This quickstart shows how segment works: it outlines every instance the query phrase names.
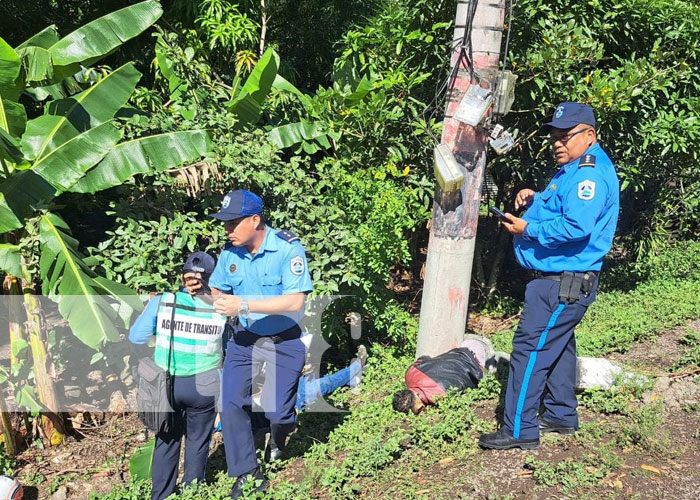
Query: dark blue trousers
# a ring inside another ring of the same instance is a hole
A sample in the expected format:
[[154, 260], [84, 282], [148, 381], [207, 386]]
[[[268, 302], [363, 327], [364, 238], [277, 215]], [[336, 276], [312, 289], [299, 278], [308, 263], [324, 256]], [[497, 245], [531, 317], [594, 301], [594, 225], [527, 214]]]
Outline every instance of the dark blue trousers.
[[183, 435], [185, 436], [185, 458], [183, 482], [187, 483], [195, 480], [202, 482], [205, 478], [212, 427], [216, 416], [215, 398], [214, 394], [218, 387], [218, 376], [214, 373], [208, 375], [202, 384], [200, 375], [174, 378], [174, 395], [173, 408], [176, 413], [174, 428], [168, 433], [157, 433], [152, 462], [152, 500], [163, 500], [175, 491], [179, 462], [181, 442]]
[[[224, 364], [221, 403], [221, 418], [228, 473], [229, 477], [236, 477], [246, 473], [257, 467], [252, 420], [252, 381], [265, 363], [265, 377], [262, 390], [261, 404], [265, 418], [270, 424], [271, 439], [276, 443], [282, 444], [296, 422], [295, 406], [299, 379], [305, 360], [306, 352], [304, 344], [298, 339], [285, 340], [275, 344], [271, 340], [243, 331], [235, 334], [228, 344]], [[261, 418], [256, 418], [254, 422], [259, 422]]]
[[578, 427], [577, 402], [574, 390], [576, 379], [576, 346], [574, 330], [583, 317], [587, 307], [595, 300], [595, 291], [587, 297], [581, 295], [577, 301], [571, 304], [559, 302], [559, 282], [547, 279], [535, 279], [528, 283], [521, 318], [514, 337], [505, 403], [504, 427], [515, 439], [535, 439], [539, 438], [538, 413], [542, 397], [546, 390], [543, 415], [547, 420], [567, 426]]

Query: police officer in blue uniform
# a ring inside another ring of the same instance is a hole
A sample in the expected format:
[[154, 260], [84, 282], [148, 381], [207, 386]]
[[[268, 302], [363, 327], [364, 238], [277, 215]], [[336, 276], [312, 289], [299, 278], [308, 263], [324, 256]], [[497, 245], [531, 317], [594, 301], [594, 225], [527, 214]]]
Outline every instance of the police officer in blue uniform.
[[[578, 429], [577, 401], [574, 391], [576, 376], [576, 348], [574, 329], [581, 320], [587, 308], [594, 300], [603, 258], [612, 246], [619, 210], [619, 183], [613, 164], [597, 141], [594, 113], [590, 107], [580, 103], [566, 102], [558, 105], [551, 121], [543, 125], [541, 131], [549, 134], [555, 157], [560, 169], [543, 192], [537, 193], [529, 189], [522, 190], [516, 195], [515, 208], [528, 207], [522, 219], [507, 213], [503, 224], [514, 237], [513, 243], [516, 258], [520, 265], [532, 272], [534, 279], [528, 283], [520, 322], [514, 337], [505, 404], [504, 426], [496, 432], [480, 436], [479, 445], [487, 449], [536, 449], [539, 445], [539, 435], [544, 432], [573, 433]], [[543, 394], [543, 413], [537, 416]]]
[[[278, 446], [282, 446], [296, 422], [295, 406], [298, 381], [305, 362], [305, 347], [300, 339], [306, 294], [313, 291], [305, 251], [297, 236], [289, 231], [277, 231], [266, 225], [262, 219], [263, 205], [261, 198], [249, 191], [238, 190], [226, 194], [219, 212], [210, 216], [223, 221], [229, 242], [224, 248], [209, 282], [215, 300], [214, 307], [220, 314], [238, 317], [239, 326], [227, 346], [223, 372], [221, 418], [228, 472], [229, 476], [237, 478], [231, 493], [232, 498], [240, 498], [247, 482], [255, 480], [258, 491], [266, 488], [266, 482], [258, 468], [252, 430], [252, 381], [265, 363], [265, 380], [263, 384], [261, 403], [265, 419], [269, 421], [271, 437]], [[199, 282], [187, 280], [190, 293], [198, 292]]]

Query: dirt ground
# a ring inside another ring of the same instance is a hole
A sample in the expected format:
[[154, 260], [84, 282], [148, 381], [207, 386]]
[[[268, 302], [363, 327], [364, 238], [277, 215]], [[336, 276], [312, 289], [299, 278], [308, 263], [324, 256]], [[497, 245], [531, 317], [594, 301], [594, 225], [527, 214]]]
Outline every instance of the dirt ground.
[[[664, 405], [664, 422], [655, 432], [665, 437], [664, 450], [623, 450], [621, 465], [594, 485], [578, 490], [562, 491], [561, 487], [546, 487], [536, 480], [532, 468], [525, 464], [528, 456], [551, 464], [578, 460], [592, 452], [589, 445], [578, 436], [546, 436], [539, 450], [475, 452], [468, 459], [444, 460], [426, 469], [417, 467], [409, 481], [423, 487], [414, 498], [527, 499], [609, 498], [614, 499], [696, 499], [700, 488], [700, 376], [695, 374], [656, 377], [654, 389], [645, 395], [645, 403], [662, 401]], [[149, 438], [134, 413], [104, 415], [101, 421], [93, 421], [89, 418], [82, 422], [78, 438], [72, 438], [64, 445], [44, 450], [33, 446], [18, 455], [19, 478], [25, 488], [24, 500], [47, 499], [89, 499], [92, 491], [100, 495], [129, 480], [128, 461], [136, 447], [145, 443]], [[641, 372], [652, 374], [665, 374], [688, 348], [679, 342], [689, 327], [700, 332], [700, 320], [669, 331], [654, 341], [637, 345], [627, 354], [614, 354], [609, 357]], [[617, 425], [626, 417], [596, 413], [581, 408], [582, 429]], [[401, 498], [392, 492], [367, 483], [363, 498]], [[485, 401], [476, 408], [477, 415], [486, 420], [493, 420], [495, 401]], [[212, 449], [220, 455], [220, 440], [217, 436]], [[589, 463], [587, 472], [595, 472], [596, 464]], [[392, 471], [389, 467], [385, 480], [390, 484]], [[222, 456], [211, 461], [222, 466]], [[293, 461], [287, 468], [295, 468]]]

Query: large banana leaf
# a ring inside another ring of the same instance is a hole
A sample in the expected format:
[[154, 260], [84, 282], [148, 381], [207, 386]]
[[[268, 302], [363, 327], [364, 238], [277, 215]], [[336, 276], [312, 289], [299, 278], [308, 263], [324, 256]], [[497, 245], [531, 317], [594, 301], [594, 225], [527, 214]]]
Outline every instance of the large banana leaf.
[[23, 105], [19, 103], [2, 97], [3, 93], [0, 90], [0, 129], [4, 130], [14, 137], [19, 138], [25, 132], [27, 118], [25, 109]]
[[19, 45], [16, 49], [24, 67], [24, 74], [25, 80], [31, 83], [36, 82], [49, 81], [53, 79], [54, 75], [54, 68], [51, 59], [49, 48], [59, 41], [59, 36], [55, 25], [51, 25]]
[[262, 106], [276, 78], [279, 65], [279, 56], [270, 48], [268, 48], [256, 65], [238, 94], [232, 98], [228, 105], [231, 112], [238, 116], [239, 125], [256, 123], [260, 117], [262, 112]]
[[24, 218], [31, 214], [35, 209], [43, 206], [55, 196], [56, 190], [41, 177], [30, 170], [26, 170], [14, 173], [0, 185], [0, 233], [2, 233], [23, 227], [24, 223]]
[[[78, 250], [78, 241], [68, 235], [68, 226], [59, 216], [47, 212], [40, 220], [40, 236], [41, 244], [40, 273], [42, 281], [42, 292], [59, 305], [59, 311], [68, 322], [74, 334], [88, 346], [98, 349], [105, 340], [116, 341], [120, 339], [116, 324], [119, 309], [132, 311], [140, 309], [140, 302], [137, 296], [126, 287], [103, 279], [97, 280], [95, 275], [84, 263]], [[112, 286], [119, 291], [119, 295], [111, 295]], [[105, 282], [111, 283], [109, 287], [105, 286]]]
[[0, 37], [0, 94], [8, 98], [17, 99], [19, 93], [16, 85], [16, 81], [20, 71], [20, 60], [18, 54]]
[[47, 154], [83, 131], [112, 119], [117, 111], [127, 102], [141, 76], [132, 63], [128, 63], [111, 73], [90, 88], [70, 98], [52, 102], [47, 105], [47, 113], [27, 123], [26, 131], [22, 138], [22, 149], [26, 157], [33, 160]]
[[34, 46], [48, 49], [53, 45], [59, 41], [59, 35], [55, 25], [51, 25], [34, 35], [18, 46], [16, 48], [17, 52], [27, 47]]
[[19, 246], [8, 244], [0, 244], [0, 270], [13, 276], [20, 277], [22, 276], [21, 263], [21, 257], [19, 251]]
[[326, 149], [331, 147], [329, 140], [330, 135], [324, 122], [315, 121], [317, 122], [298, 122], [276, 127], [268, 132], [268, 139], [282, 149], [297, 145], [302, 145], [305, 151], [311, 154], [323, 148]]
[[31, 170], [42, 177], [60, 192], [70, 189], [75, 183], [83, 177], [88, 170], [94, 166], [107, 155], [122, 138], [122, 132], [110, 121], [84, 132], [65, 142], [55, 149], [43, 156], [31, 165]]
[[[31, 214], [35, 209], [43, 206], [57, 195], [73, 186], [87, 171], [105, 157], [122, 138], [122, 132], [114, 126], [112, 122], [108, 122], [83, 133], [67, 141], [51, 152], [29, 166], [27, 170], [16, 172], [0, 185], [0, 233], [5, 232], [22, 227], [24, 218]], [[0, 154], [3, 154], [4, 137], [20, 158], [11, 158], [16, 164], [22, 160], [21, 153], [12, 142], [13, 138], [0, 129]], [[10, 147], [9, 152], [14, 152]]]
[[91, 170], [69, 190], [74, 192], [91, 193], [119, 185], [129, 178], [139, 173], [149, 173], [177, 167], [184, 164], [193, 162], [206, 155], [211, 149], [210, 140], [205, 130], [194, 130], [156, 135], [124, 142], [115, 147], [96, 167]]
[[154, 23], [162, 14], [162, 8], [159, 2], [152, 0], [147, 0], [106, 15], [79, 28], [54, 44], [49, 49], [55, 66], [65, 66], [75, 63], [81, 63], [89, 60], [93, 62], [108, 54], [128, 40], [140, 34]]
[[4, 128], [0, 127], [0, 158], [8, 161], [12, 163], [18, 163], [22, 161], [23, 155], [20, 149], [19, 141], [7, 132]]

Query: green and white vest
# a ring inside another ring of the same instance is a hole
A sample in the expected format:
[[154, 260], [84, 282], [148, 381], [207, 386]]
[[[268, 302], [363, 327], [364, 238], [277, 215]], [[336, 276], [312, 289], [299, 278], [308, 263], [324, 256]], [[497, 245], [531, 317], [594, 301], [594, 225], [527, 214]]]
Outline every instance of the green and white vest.
[[175, 294], [165, 292], [161, 297], [157, 315], [155, 361], [160, 368], [167, 371], [170, 339], [173, 298], [176, 296], [174, 323], [173, 356], [170, 362], [170, 373], [177, 376], [189, 376], [220, 367], [222, 356], [222, 336], [227, 318], [215, 312], [213, 306], [182, 291]]

